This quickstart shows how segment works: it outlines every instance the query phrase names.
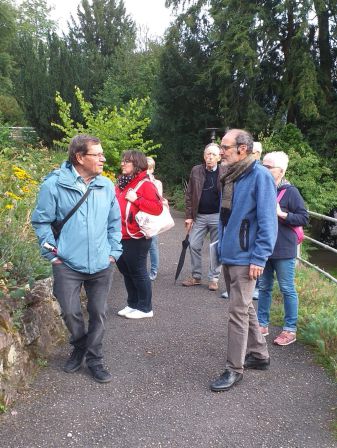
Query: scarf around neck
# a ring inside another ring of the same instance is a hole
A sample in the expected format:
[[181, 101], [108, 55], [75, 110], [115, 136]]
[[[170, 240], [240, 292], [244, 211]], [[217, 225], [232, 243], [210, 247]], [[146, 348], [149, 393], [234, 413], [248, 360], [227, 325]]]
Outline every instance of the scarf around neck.
[[134, 174], [130, 175], [122, 175], [118, 177], [117, 182], [118, 187], [121, 191], [125, 189], [125, 188], [131, 181], [135, 176]]
[[251, 154], [245, 158], [238, 162], [227, 166], [225, 172], [219, 181], [223, 184], [222, 191], [222, 198], [220, 216], [221, 221], [225, 227], [228, 223], [232, 209], [232, 203], [234, 187], [234, 183], [243, 173], [247, 171], [250, 166], [255, 162], [255, 157]]

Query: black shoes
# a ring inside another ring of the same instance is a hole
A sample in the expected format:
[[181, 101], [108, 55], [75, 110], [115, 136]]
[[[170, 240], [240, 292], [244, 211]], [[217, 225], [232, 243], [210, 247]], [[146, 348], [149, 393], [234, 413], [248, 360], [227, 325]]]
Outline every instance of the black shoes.
[[[85, 349], [74, 348], [63, 369], [66, 373], [73, 373], [79, 370], [84, 360], [87, 350]], [[112, 377], [110, 373], [106, 370], [104, 368], [102, 364], [91, 366], [87, 366], [94, 380], [101, 383], [106, 383], [111, 381]]]
[[243, 374], [233, 371], [226, 369], [222, 375], [216, 380], [212, 383], [210, 387], [212, 391], [217, 392], [224, 391], [228, 390], [237, 383], [242, 380], [243, 376]]
[[244, 368], [247, 369], [265, 370], [269, 369], [270, 363], [270, 358], [261, 359], [257, 358], [253, 355], [251, 353], [246, 355], [245, 359]]
[[64, 366], [63, 370], [68, 373], [73, 373], [80, 369], [81, 366], [84, 360], [86, 352], [86, 349], [74, 348], [69, 358]]
[[104, 368], [102, 364], [98, 364], [100, 365], [88, 366], [88, 368], [94, 380], [101, 383], [107, 383], [111, 381], [112, 379], [112, 375], [106, 370]]

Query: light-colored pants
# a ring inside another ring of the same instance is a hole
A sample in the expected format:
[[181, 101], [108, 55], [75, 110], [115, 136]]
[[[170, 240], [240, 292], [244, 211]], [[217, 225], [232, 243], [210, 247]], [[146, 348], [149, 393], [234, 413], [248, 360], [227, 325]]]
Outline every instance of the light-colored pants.
[[229, 300], [228, 338], [227, 359], [226, 368], [239, 373], [243, 373], [243, 367], [246, 354], [251, 353], [257, 358], [264, 359], [269, 357], [266, 340], [260, 331], [256, 313], [253, 305], [252, 298], [256, 280], [249, 279], [249, 266], [245, 266], [223, 265], [224, 274]]
[[[207, 233], [210, 233], [210, 243], [215, 242], [218, 238], [218, 231], [219, 213], [213, 214], [198, 214], [193, 224], [189, 239], [190, 243], [191, 264], [192, 270], [192, 277], [200, 279], [202, 278], [202, 257], [201, 259], [202, 247]], [[221, 265], [212, 271], [209, 266], [208, 281], [218, 281], [221, 271]]]

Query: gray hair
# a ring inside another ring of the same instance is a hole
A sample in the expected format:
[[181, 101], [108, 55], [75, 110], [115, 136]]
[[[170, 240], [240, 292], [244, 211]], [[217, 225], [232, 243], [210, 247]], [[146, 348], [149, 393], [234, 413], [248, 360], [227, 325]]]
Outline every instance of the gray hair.
[[263, 163], [264, 162], [269, 160], [273, 162], [275, 167], [277, 167], [283, 170], [283, 173], [285, 173], [287, 169], [288, 165], [289, 159], [288, 155], [285, 152], [281, 151], [275, 151], [266, 154], [263, 159]]
[[210, 143], [205, 146], [204, 153], [205, 153], [208, 149], [213, 148], [214, 150], [217, 154], [218, 156], [220, 153], [220, 146], [217, 144], [213, 142], [211, 143]]
[[68, 154], [68, 159], [71, 164], [76, 165], [77, 161], [76, 154], [80, 153], [83, 155], [87, 154], [89, 144], [97, 145], [101, 143], [100, 139], [96, 137], [89, 135], [85, 134], [81, 134], [73, 137], [69, 143]]
[[237, 132], [235, 139], [237, 146], [244, 145], [248, 146], [247, 147], [247, 153], [252, 153], [253, 151], [253, 145], [254, 143], [252, 135], [247, 131], [238, 129], [240, 130], [236, 130]]

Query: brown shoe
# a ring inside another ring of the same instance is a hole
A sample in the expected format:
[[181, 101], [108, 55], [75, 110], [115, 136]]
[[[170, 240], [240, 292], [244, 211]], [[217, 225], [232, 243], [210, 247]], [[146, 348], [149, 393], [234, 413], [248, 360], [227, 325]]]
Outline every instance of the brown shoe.
[[201, 279], [196, 278], [192, 277], [189, 277], [183, 281], [182, 284], [183, 286], [188, 287], [192, 286], [201, 285]]
[[212, 281], [210, 281], [208, 287], [209, 290], [212, 291], [217, 291], [219, 287], [218, 284], [218, 282]]

